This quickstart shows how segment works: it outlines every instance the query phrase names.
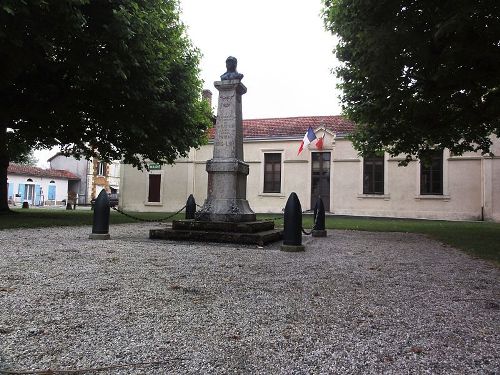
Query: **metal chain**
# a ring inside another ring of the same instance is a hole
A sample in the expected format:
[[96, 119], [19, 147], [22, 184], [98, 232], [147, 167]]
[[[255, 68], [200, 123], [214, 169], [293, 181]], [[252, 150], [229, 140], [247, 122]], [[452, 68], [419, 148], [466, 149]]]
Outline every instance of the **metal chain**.
[[138, 221], [145, 222], [162, 222], [167, 220], [175, 216], [180, 213], [180, 212], [186, 208], [186, 206], [184, 206], [176, 212], [164, 218], [156, 219], [145, 219], [134, 216], [124, 212], [116, 207], [112, 207], [112, 209], [118, 212], [123, 215]]
[[[314, 217], [314, 223], [312, 228], [310, 232], [308, 232], [302, 227], [301, 229], [303, 234], [307, 235], [311, 235], [314, 230], [315, 230], [317, 223], [317, 217], [318, 216]], [[310, 210], [305, 210], [301, 213], [306, 213], [315, 211], [312, 209], [308, 209]]]
[[[180, 209], [176, 212], [166, 217], [158, 219], [146, 219], [137, 217], [127, 213], [123, 211], [116, 207], [112, 207], [112, 209], [125, 216], [141, 222], [162, 222], [167, 220], [175, 216], [185, 209], [186, 205]], [[316, 226], [316, 216], [315, 218], [314, 225], [310, 232], [308, 232], [302, 227], [301, 229], [303, 234], [307, 235], [311, 235], [314, 230]], [[265, 219], [265, 221], [271, 221], [282, 220], [285, 218], [282, 216], [278, 217], [270, 218]], [[310, 209], [302, 211], [302, 213], [307, 213], [314, 211]], [[197, 207], [202, 208], [203, 206], [196, 204]], [[284, 211], [284, 209], [281, 210]]]

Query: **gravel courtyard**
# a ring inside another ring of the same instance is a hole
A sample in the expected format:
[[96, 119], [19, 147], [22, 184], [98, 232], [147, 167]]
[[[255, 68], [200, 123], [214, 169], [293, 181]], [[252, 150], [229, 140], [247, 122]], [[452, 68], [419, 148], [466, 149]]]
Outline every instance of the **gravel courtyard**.
[[156, 241], [148, 240], [148, 229], [160, 227], [156, 224], [125, 224], [111, 227], [111, 241], [89, 241], [90, 227], [11, 230], [0, 231], [0, 373], [32, 373], [36, 370], [86, 370], [84, 374], [227, 374], [500, 374], [500, 271], [494, 266], [420, 235], [411, 234], [329, 231], [327, 238], [304, 237], [305, 253], [286, 253], [279, 251], [279, 243], [265, 247]]

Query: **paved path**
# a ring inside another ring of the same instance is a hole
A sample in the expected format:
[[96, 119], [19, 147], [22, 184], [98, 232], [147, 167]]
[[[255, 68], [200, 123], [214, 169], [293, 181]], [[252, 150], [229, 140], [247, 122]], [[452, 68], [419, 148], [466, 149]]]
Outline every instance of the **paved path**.
[[0, 371], [82, 369], [106, 367], [100, 374], [197, 374], [201, 373], [284, 374], [500, 374], [500, 271], [492, 265], [422, 236], [413, 234], [330, 231], [327, 238], [304, 237], [305, 253], [280, 253], [278, 244], [263, 248], [214, 244], [178, 243], [147, 240], [148, 229], [158, 227], [150, 224], [126, 224], [112, 227], [110, 241], [88, 241], [89, 227], [0, 231]]

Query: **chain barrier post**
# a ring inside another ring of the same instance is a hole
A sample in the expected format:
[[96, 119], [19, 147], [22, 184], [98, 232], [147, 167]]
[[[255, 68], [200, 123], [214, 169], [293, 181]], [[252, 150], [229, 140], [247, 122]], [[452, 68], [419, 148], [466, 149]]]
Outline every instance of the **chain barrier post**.
[[289, 197], [285, 206], [284, 219], [283, 242], [281, 246], [281, 251], [294, 252], [304, 251], [306, 249], [302, 244], [302, 211], [300, 202], [295, 192], [292, 192]]
[[312, 232], [312, 237], [326, 237], [327, 233], [325, 227], [325, 209], [324, 204], [320, 196], [319, 196], [316, 202], [314, 210], [314, 226]]
[[89, 236], [90, 239], [94, 239], [105, 240], [110, 238], [109, 232], [109, 228], [110, 208], [109, 199], [108, 195], [104, 189], [102, 189], [97, 198], [94, 206], [93, 219], [93, 223], [92, 232]]
[[185, 219], [188, 220], [193, 220], [195, 219], [196, 207], [196, 203], [193, 195], [191, 194], [190, 194], [187, 200], [186, 204]]

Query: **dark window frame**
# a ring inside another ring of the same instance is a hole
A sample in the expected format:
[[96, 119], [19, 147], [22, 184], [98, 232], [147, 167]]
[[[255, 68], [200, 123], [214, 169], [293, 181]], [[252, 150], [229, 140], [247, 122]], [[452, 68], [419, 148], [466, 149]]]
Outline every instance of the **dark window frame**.
[[[385, 191], [385, 161], [384, 156], [369, 156], [363, 159], [363, 194], [378, 195], [383, 195]], [[377, 179], [377, 174], [381, 176], [381, 180]]]
[[444, 195], [443, 191], [444, 159], [444, 155], [443, 150], [435, 150], [431, 158], [429, 166], [422, 162], [420, 164], [420, 195]]
[[[265, 152], [264, 155], [264, 166], [263, 189], [263, 193], [281, 193], [282, 171], [282, 152]], [[268, 170], [268, 166], [270, 166], [270, 170]], [[274, 159], [276, 160], [269, 160]]]
[[[162, 178], [162, 174], [154, 173], [150, 173], [148, 176], [148, 203], [161, 203], [161, 194]], [[157, 191], [152, 189], [157, 187]]]

